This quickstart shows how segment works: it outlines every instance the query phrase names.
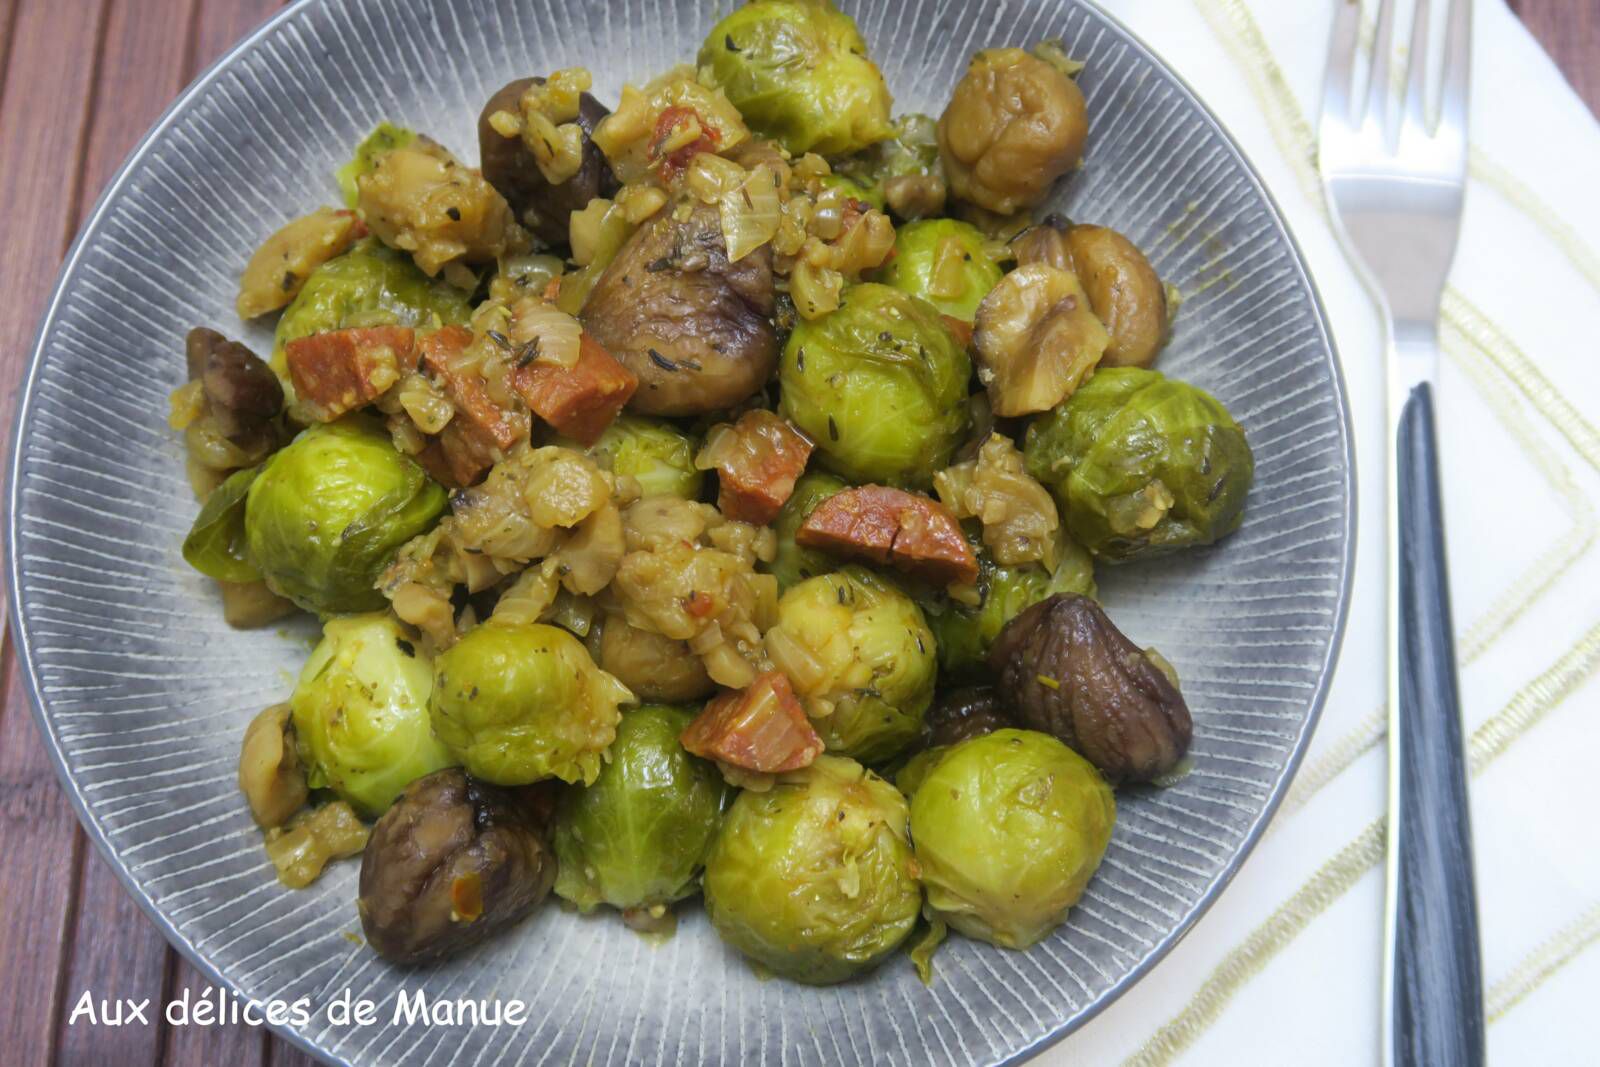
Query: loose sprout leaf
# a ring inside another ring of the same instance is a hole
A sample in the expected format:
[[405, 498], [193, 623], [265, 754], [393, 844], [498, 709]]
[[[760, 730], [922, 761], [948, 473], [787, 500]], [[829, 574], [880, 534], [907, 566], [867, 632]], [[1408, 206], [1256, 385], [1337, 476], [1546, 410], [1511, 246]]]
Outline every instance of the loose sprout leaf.
[[246, 545], [245, 522], [245, 505], [248, 489], [260, 471], [258, 466], [233, 473], [208, 497], [183, 543], [182, 552], [185, 560], [200, 573], [216, 580], [239, 583], [260, 580], [261, 574], [249, 558]]

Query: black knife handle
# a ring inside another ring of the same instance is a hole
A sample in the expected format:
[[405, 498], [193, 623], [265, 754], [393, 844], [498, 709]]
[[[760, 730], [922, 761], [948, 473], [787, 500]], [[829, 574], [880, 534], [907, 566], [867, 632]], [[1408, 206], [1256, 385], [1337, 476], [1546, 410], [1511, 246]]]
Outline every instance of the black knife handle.
[[1406, 400], [1397, 430], [1398, 622], [1398, 737], [1399, 813], [1391, 811], [1391, 833], [1398, 833], [1398, 867], [1392, 997], [1392, 1063], [1397, 1067], [1481, 1067], [1486, 1057], [1480, 954], [1463, 731], [1459, 708], [1431, 388], [1426, 383], [1415, 386]]

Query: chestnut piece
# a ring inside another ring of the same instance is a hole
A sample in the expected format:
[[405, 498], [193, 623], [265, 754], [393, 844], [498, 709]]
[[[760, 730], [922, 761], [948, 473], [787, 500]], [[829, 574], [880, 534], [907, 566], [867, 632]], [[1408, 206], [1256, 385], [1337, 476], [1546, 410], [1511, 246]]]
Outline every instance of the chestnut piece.
[[1193, 733], [1190, 711], [1175, 684], [1151, 656], [1122, 634], [1093, 599], [1075, 594], [1057, 594], [1025, 610], [1007, 625], [993, 644], [988, 661], [997, 674], [996, 693], [1024, 727], [1052, 734], [1091, 761], [1110, 782], [1149, 781], [1171, 771], [1187, 751]]

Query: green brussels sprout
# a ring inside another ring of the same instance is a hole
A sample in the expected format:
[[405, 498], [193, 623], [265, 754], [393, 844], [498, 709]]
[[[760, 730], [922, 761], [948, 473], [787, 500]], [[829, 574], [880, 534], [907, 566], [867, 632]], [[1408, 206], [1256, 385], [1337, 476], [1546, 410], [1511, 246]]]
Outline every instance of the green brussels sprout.
[[906, 749], [920, 734], [924, 714], [933, 698], [937, 669], [934, 638], [915, 602], [887, 579], [859, 566], [847, 566], [836, 572], [806, 580], [788, 590], [779, 601], [777, 623], [767, 632], [766, 649], [776, 668], [786, 673], [828, 751], [873, 763], [885, 762]]
[[724, 940], [772, 972], [815, 986], [843, 981], [878, 964], [906, 939], [916, 924], [921, 899], [912, 852], [906, 837], [907, 803], [893, 786], [851, 760], [822, 755], [808, 768], [782, 775], [768, 792], [741, 792], [730, 808], [708, 856], [703, 880], [706, 907], [711, 923]]
[[234, 472], [208, 495], [181, 547], [186, 561], [199, 572], [218, 581], [237, 583], [259, 581], [262, 573], [249, 559], [245, 531], [245, 508], [248, 490], [261, 469], [257, 466]]
[[352, 159], [337, 170], [336, 175], [343, 199], [348, 208], [356, 209], [359, 198], [357, 179], [375, 169], [379, 157], [393, 150], [407, 146], [416, 140], [417, 134], [412, 130], [394, 125], [386, 121], [379, 124], [357, 147]]
[[559, 865], [555, 893], [587, 912], [602, 903], [624, 910], [652, 912], [693, 893], [701, 866], [719, 826], [725, 786], [714, 766], [687, 753], [677, 739], [694, 718], [692, 711], [664, 705], [645, 705], [623, 715], [605, 765], [592, 785], [567, 791], [558, 810], [554, 838]]
[[368, 818], [383, 813], [411, 781], [456, 763], [431, 730], [427, 708], [433, 683], [433, 669], [424, 652], [409, 641], [397, 622], [385, 612], [329, 619], [322, 637], [301, 673], [290, 700], [297, 749], [311, 788], [330, 788]]
[[910, 828], [927, 895], [927, 913], [969, 936], [1008, 948], [1024, 948], [1040, 940], [1064, 919], [1100, 863], [1110, 839], [1116, 812], [1112, 790], [1088, 761], [1048, 734], [1007, 728], [953, 745], [924, 772], [910, 803]]
[[936, 120], [926, 114], [910, 113], [893, 120], [891, 136], [834, 164], [836, 173], [882, 195], [884, 183], [891, 178], [923, 176], [938, 173], [939, 157]]
[[846, 289], [840, 308], [818, 319], [798, 322], [783, 351], [779, 367], [782, 413], [816, 442], [821, 464], [852, 481], [925, 489], [965, 437], [971, 416], [965, 401], [972, 367], [968, 355], [943, 324], [936, 309], [922, 299], [881, 284], [864, 283]]
[[1220, 403], [1199, 388], [1143, 368], [1125, 367], [1100, 369], [1067, 400], [1029, 426], [1024, 451], [1028, 472], [1053, 492], [1070, 535], [1097, 557], [1118, 562], [1170, 552], [1187, 546], [1212, 544], [1239, 527], [1254, 471], [1253, 457], [1243, 431]]
[[987, 674], [986, 659], [991, 645], [1008, 622], [1026, 608], [1056, 593], [1075, 593], [1091, 597], [1097, 596], [1092, 557], [1083, 549], [1064, 535], [1058, 539], [1058, 558], [1054, 573], [1036, 562], [1007, 567], [996, 562], [982, 542], [978, 525], [970, 520], [962, 527], [979, 561], [979, 577], [975, 587], [979, 603], [969, 604], [951, 597], [943, 588], [916, 587], [916, 597], [937, 643], [940, 668], [946, 678], [969, 681]]
[[721, 89], [755, 133], [777, 141], [795, 155], [810, 151], [829, 155], [851, 153], [891, 135], [891, 95], [852, 18], [838, 11], [829, 0], [753, 0], [715, 24], [698, 54], [698, 78], [710, 88]]
[[853, 199], [865, 202], [875, 209], [882, 211], [885, 207], [885, 199], [881, 187], [864, 185], [851, 178], [838, 174], [831, 174], [820, 177], [819, 183], [823, 191], [836, 190]]
[[877, 281], [926, 300], [941, 313], [969, 323], [975, 319], [977, 306], [1004, 274], [986, 252], [986, 238], [975, 226], [958, 220], [941, 218], [908, 222], [899, 227], [896, 234], [895, 254], [878, 274]]
[[399, 452], [375, 422], [356, 416], [307, 429], [265, 463], [246, 496], [245, 529], [248, 555], [274, 592], [311, 611], [324, 615], [379, 609], [386, 603], [374, 583], [402, 544], [430, 529], [446, 506], [447, 494], [416, 462]]
[[695, 439], [667, 421], [633, 414], [621, 414], [613, 421], [594, 444], [586, 447], [569, 439], [559, 438], [553, 443], [594, 457], [615, 474], [631, 476], [637, 481], [643, 496], [668, 495], [687, 500], [699, 500], [704, 484], [704, 473], [695, 467], [694, 458], [698, 445]]
[[457, 643], [437, 657], [430, 709], [435, 732], [473, 777], [499, 785], [523, 785], [553, 777], [569, 782], [593, 783], [600, 771], [602, 756], [616, 735], [620, 704], [635, 699], [626, 687], [595, 665], [582, 643], [565, 630], [550, 625], [502, 622], [493, 619], [468, 631]]
[[275, 333], [272, 362], [282, 378], [285, 371], [284, 352], [290, 341], [316, 333], [338, 329], [380, 325], [423, 326], [435, 324], [465, 324], [471, 316], [470, 294], [422, 273], [409, 255], [389, 248], [374, 238], [362, 240], [344, 254], [329, 260], [310, 274], [299, 293], [280, 316]]
[[847, 487], [847, 483], [833, 475], [818, 471], [805, 474], [797, 481], [793, 492], [782, 508], [773, 526], [776, 537], [775, 555], [771, 562], [759, 565], [760, 569], [775, 576], [781, 592], [805, 580], [835, 570], [838, 564], [837, 558], [820, 550], [803, 548], [796, 543], [795, 535], [814, 509], [823, 501]]

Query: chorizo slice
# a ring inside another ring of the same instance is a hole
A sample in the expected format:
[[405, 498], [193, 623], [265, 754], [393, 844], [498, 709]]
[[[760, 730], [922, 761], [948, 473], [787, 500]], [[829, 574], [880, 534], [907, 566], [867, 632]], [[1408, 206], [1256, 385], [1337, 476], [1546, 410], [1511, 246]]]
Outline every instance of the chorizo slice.
[[586, 445], [593, 444], [632, 397], [639, 384], [637, 377], [610, 355], [602, 345], [585, 332], [580, 337], [579, 360], [570, 368], [551, 363], [531, 362], [515, 369], [510, 376], [511, 387], [522, 397], [532, 411], [562, 434]]
[[811, 440], [781, 417], [767, 410], [755, 410], [745, 413], [736, 424], [716, 427], [696, 459], [697, 466], [718, 471], [719, 485], [718, 507], [727, 518], [762, 526], [772, 523], [794, 490], [797, 479], [803, 473], [814, 446]]
[[793, 691], [789, 678], [777, 671], [764, 672], [742, 690], [726, 692], [711, 700], [679, 737], [687, 752], [731, 766], [762, 773], [779, 773], [808, 767], [825, 748]]
[[473, 342], [473, 333], [464, 326], [450, 325], [426, 335], [419, 344], [423, 369], [442, 387], [456, 408], [457, 416], [450, 421], [464, 420], [481, 440], [503, 451], [529, 435], [529, 428], [525, 414], [504, 411], [490, 396], [486, 385], [478, 373], [458, 369], [459, 358]]
[[415, 337], [412, 328], [396, 326], [376, 326], [320, 332], [288, 342], [285, 357], [301, 410], [317, 422], [330, 422], [377, 399], [399, 380], [402, 366], [407, 366], [414, 357]]
[[952, 511], [930, 498], [895, 488], [871, 485], [843, 490], [820, 503], [796, 533], [798, 545], [890, 565], [939, 584], [970, 584], [978, 578], [978, 562]]

